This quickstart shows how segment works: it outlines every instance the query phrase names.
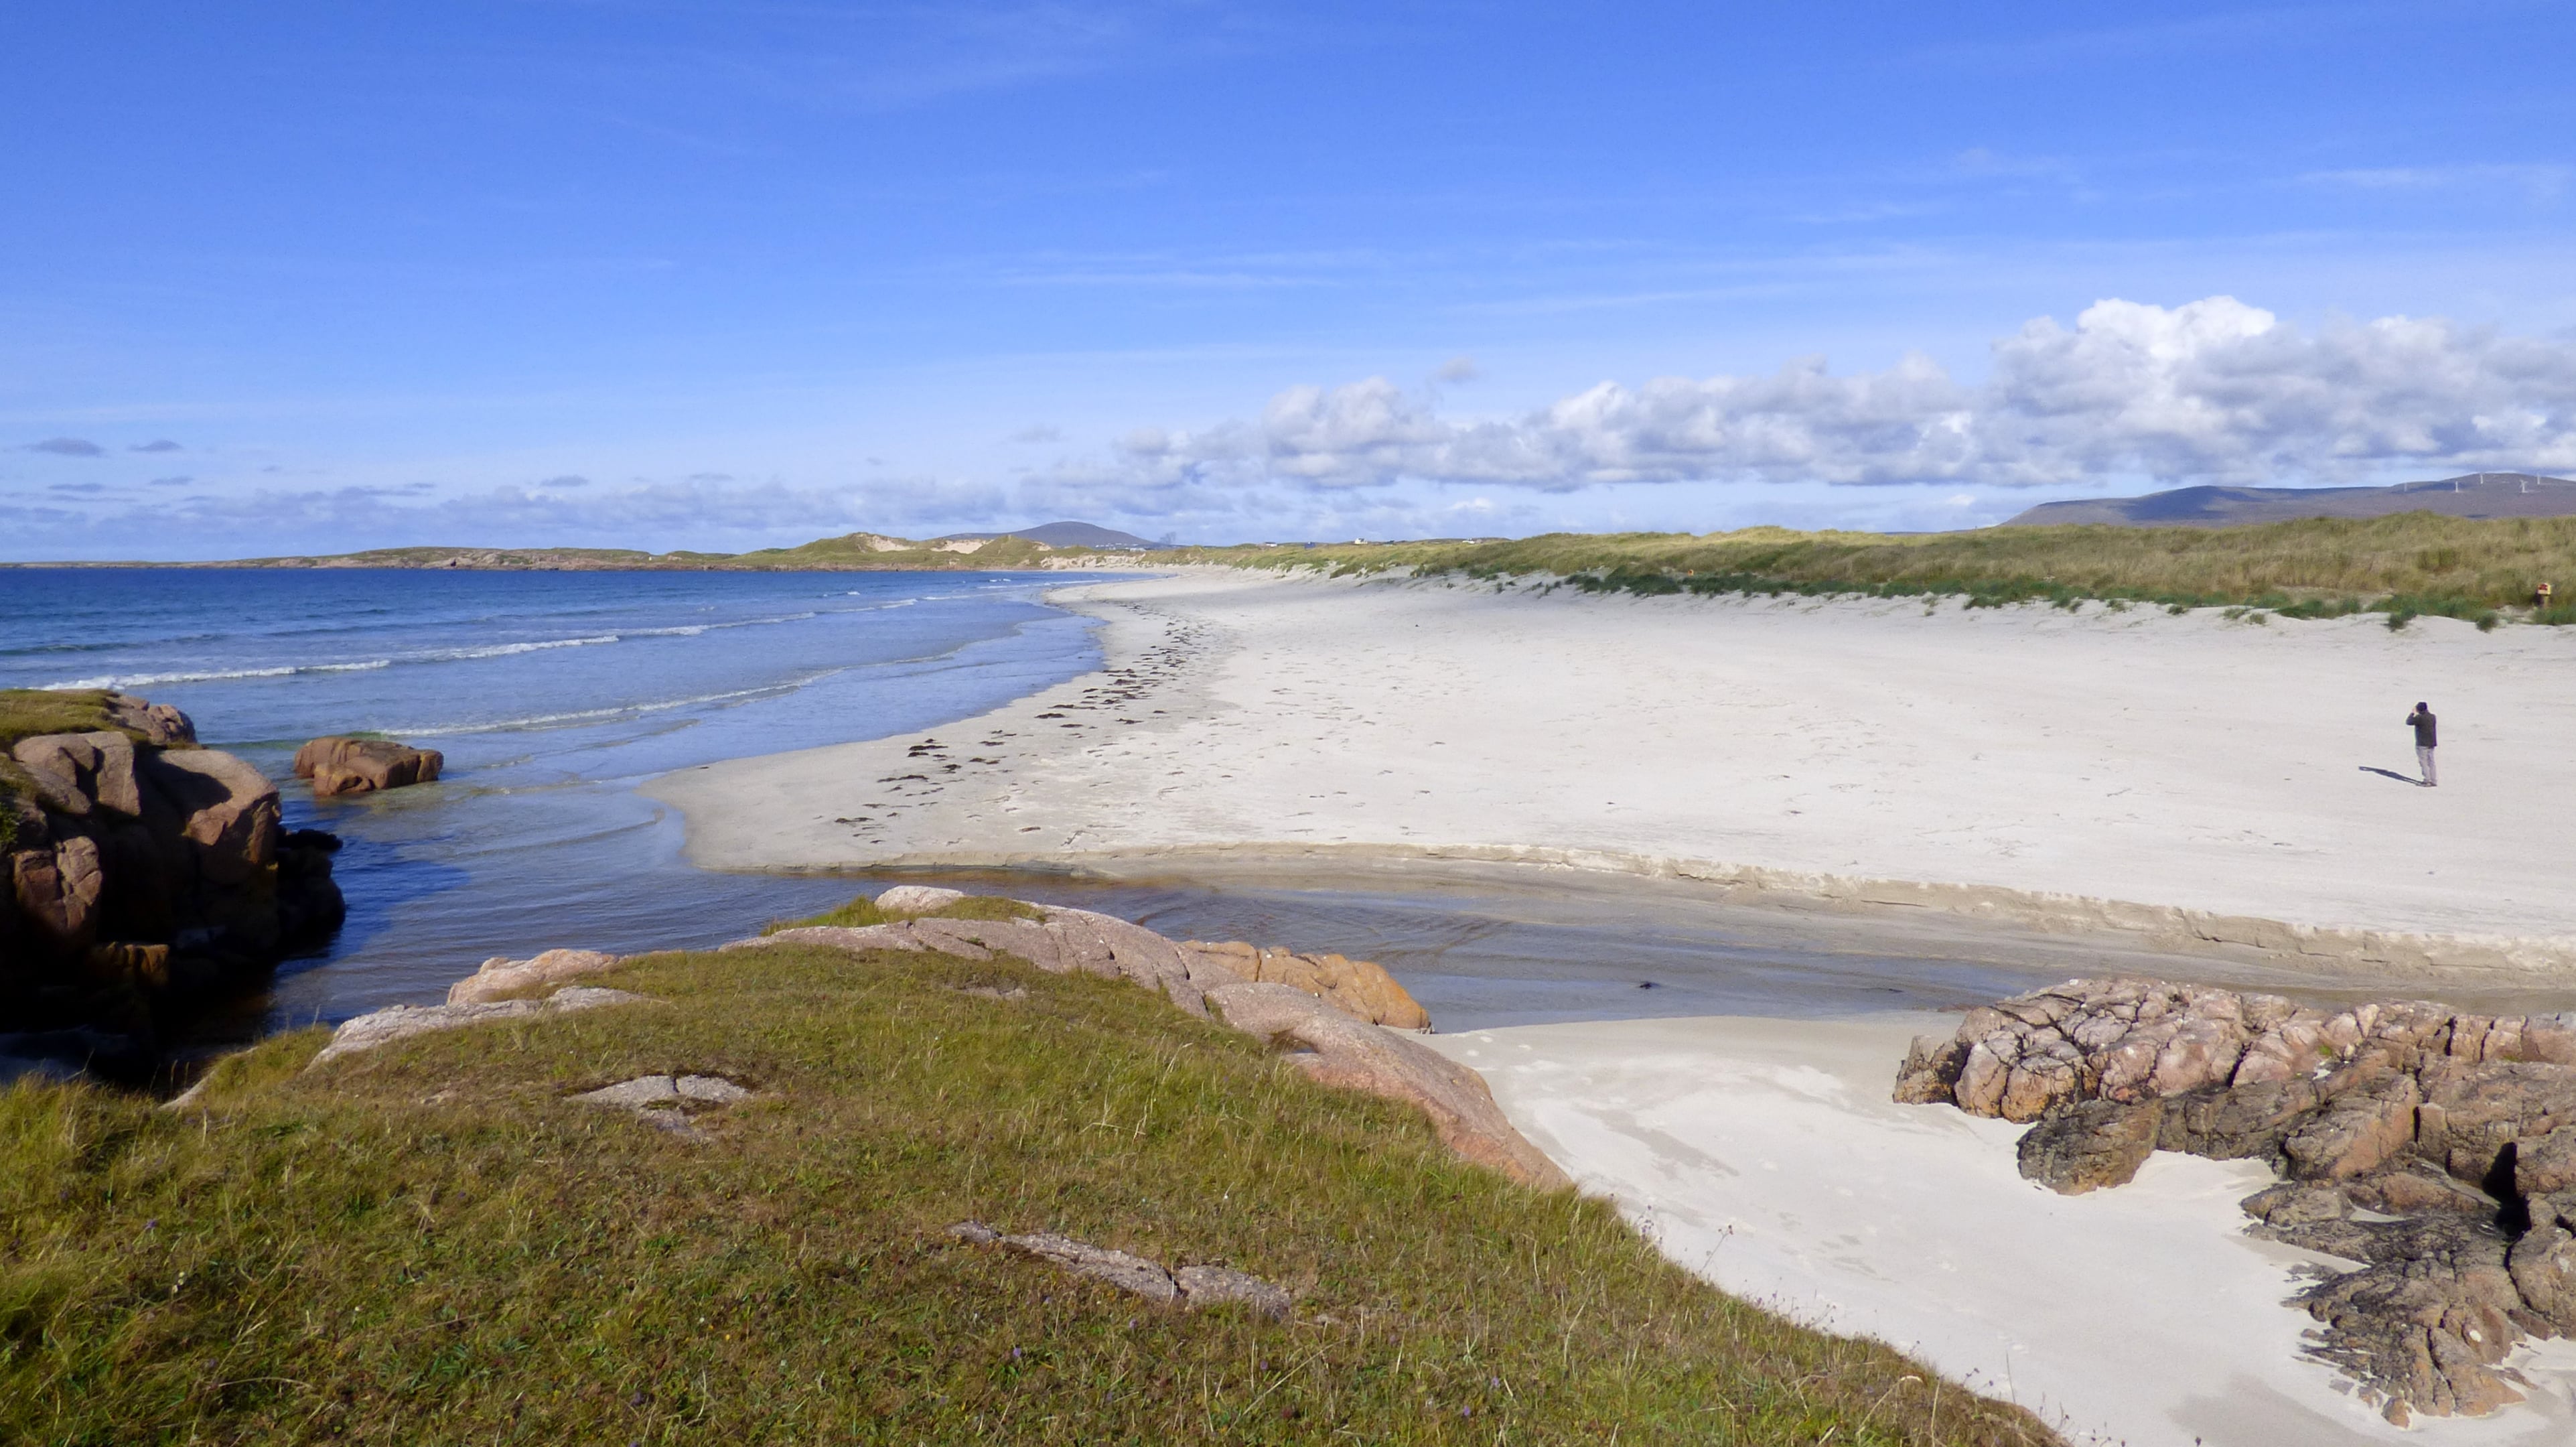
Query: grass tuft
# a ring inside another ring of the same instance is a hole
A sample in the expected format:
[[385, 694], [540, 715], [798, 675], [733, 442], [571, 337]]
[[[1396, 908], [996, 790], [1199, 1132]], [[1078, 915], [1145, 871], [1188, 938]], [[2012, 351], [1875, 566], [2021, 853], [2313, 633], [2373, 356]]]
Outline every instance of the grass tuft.
[[[320, 1032], [277, 1038], [218, 1068], [200, 1107], [173, 1111], [97, 1088], [23, 1082], [0, 1093], [0, 1441], [41, 1443], [572, 1442], [1496, 1442], [1998, 1444], [2052, 1441], [2028, 1415], [1945, 1387], [1887, 1347], [1817, 1334], [1729, 1298], [1664, 1261], [1604, 1203], [1517, 1187], [1447, 1156], [1418, 1111], [1317, 1086], [1255, 1041], [1191, 1018], [1127, 983], [894, 951], [871, 956], [784, 947], [634, 960], [606, 980], [668, 1002], [417, 1037], [304, 1074]], [[1227, 1263], [1290, 1286], [1300, 1305], [1285, 1324], [1224, 1308], [1186, 1316], [943, 1233], [965, 1217], [1013, 1230], [1051, 1229], [1173, 1263]], [[567, 1097], [640, 1073], [720, 1074], [758, 1089], [756, 1100], [695, 1116], [699, 1141]]]
[[894, 922], [909, 918], [932, 917], [995, 921], [1009, 919], [1044, 920], [1045, 912], [1036, 906], [1001, 897], [971, 896], [924, 914], [888, 912], [880, 908], [870, 897], [859, 896], [832, 910], [804, 918], [773, 920], [762, 929], [764, 936], [788, 929], [810, 927], [860, 927]]

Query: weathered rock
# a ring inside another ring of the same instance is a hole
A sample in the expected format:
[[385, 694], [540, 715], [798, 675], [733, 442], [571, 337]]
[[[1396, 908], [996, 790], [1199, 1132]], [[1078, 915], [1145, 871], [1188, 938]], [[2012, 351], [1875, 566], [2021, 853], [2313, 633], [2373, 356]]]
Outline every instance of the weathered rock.
[[1182, 947], [1243, 980], [1286, 984], [1323, 999], [1355, 1018], [1396, 1029], [1427, 1030], [1431, 1024], [1429, 1014], [1381, 967], [1372, 962], [1351, 960], [1339, 954], [1301, 954], [1279, 949], [1263, 949], [1244, 942], [1213, 943], [1190, 940]]
[[443, 756], [439, 751], [419, 749], [388, 740], [328, 736], [311, 740], [298, 749], [291, 768], [295, 777], [311, 780], [316, 798], [383, 790], [436, 781], [444, 764]]
[[2267, 1159], [2294, 1179], [2245, 1199], [2256, 1233], [2364, 1265], [2327, 1278], [2298, 1299], [2322, 1324], [2315, 1353], [2356, 1376], [2394, 1418], [2484, 1412], [2519, 1398], [2499, 1364], [2523, 1331], [2576, 1332], [2576, 1013], [2497, 1018], [2421, 1001], [2375, 1001], [2327, 1013], [2269, 997], [2138, 980], [2078, 980], [1969, 1012], [1952, 1039], [1915, 1041], [1895, 1083], [1899, 1101], [1950, 1101], [1973, 1113], [2041, 1121], [2021, 1142], [2025, 1174], [2066, 1187], [2113, 1184], [2134, 1169], [2140, 1122], [2153, 1112], [2156, 1147], [2215, 1157]]
[[120, 732], [102, 731], [79, 734], [34, 736], [18, 741], [12, 755], [34, 780], [43, 807], [74, 818], [85, 818], [96, 808], [134, 818], [142, 813], [141, 795], [135, 774], [135, 747], [128, 736]]
[[2332, 1187], [2283, 1182], [2258, 1192], [2239, 1203], [2247, 1214], [2269, 1226], [2286, 1228], [2344, 1219], [2350, 1214], [2351, 1204], [2343, 1192]]
[[2479, 1415], [2523, 1399], [2495, 1370], [2522, 1332], [2515, 1318], [2527, 1311], [2508, 1265], [2508, 1243], [2492, 1227], [2455, 1216], [2381, 1226], [2345, 1221], [2264, 1233], [2302, 1247], [2371, 1262], [2364, 1269], [2332, 1277], [2296, 1298], [2324, 1327], [2310, 1351], [2386, 1393], [2385, 1415], [2403, 1425], [2413, 1413]]
[[1933, 1036], [1917, 1036], [1913, 1041], [1894, 1090], [1895, 1102], [1905, 1104], [1953, 1103], [1969, 1048], [1957, 1039], [1946, 1040]]
[[2071, 1195], [2128, 1183], [2155, 1149], [2164, 1106], [2159, 1103], [2092, 1100], [2066, 1106], [2043, 1117], [2018, 1143], [2019, 1172], [2026, 1178], [2044, 1184], [2060, 1193]]
[[2576, 1126], [2560, 1126], [2534, 1138], [2520, 1139], [2517, 1154], [2514, 1188], [2525, 1196], [2543, 1196], [2576, 1187]]
[[2277, 1158], [2286, 1135], [2321, 1104], [2323, 1096], [2312, 1080], [2264, 1080], [2223, 1089], [2205, 1089], [2170, 1098], [2162, 1123], [2159, 1147], [2216, 1159]]
[[504, 999], [609, 970], [621, 963], [619, 956], [589, 950], [552, 949], [522, 961], [496, 956], [483, 962], [475, 974], [451, 985], [446, 998], [448, 1004], [465, 1004]]
[[752, 1097], [753, 1091], [720, 1077], [690, 1074], [679, 1076], [650, 1074], [570, 1097], [581, 1102], [645, 1111], [695, 1104], [722, 1106]]
[[1293, 1049], [1292, 1060], [1316, 1081], [1415, 1104], [1430, 1117], [1442, 1141], [1462, 1158], [1497, 1170], [1516, 1181], [1551, 1189], [1571, 1184], [1563, 1171], [1528, 1143], [1506, 1120], [1480, 1075], [1417, 1042], [1351, 1018], [1292, 986], [1244, 981], [1215, 988], [1206, 996], [1229, 1026]]
[[2521, 1308], [2551, 1335], [2576, 1336], [2576, 1233], [2555, 1220], [2534, 1226], [2509, 1248], [2508, 1272], [2521, 1301]]
[[185, 713], [172, 706], [152, 703], [135, 696], [111, 692], [104, 697], [111, 721], [117, 728], [127, 730], [146, 744], [165, 748], [191, 746], [198, 743], [193, 724]]
[[1069, 1272], [1100, 1281], [1164, 1305], [1178, 1304], [1181, 1295], [1171, 1273], [1157, 1263], [1122, 1251], [1090, 1245], [1053, 1233], [1033, 1233], [999, 1238], [1006, 1247], [1049, 1262]]
[[426, 1006], [395, 1006], [353, 1018], [337, 1027], [331, 1039], [306, 1067], [310, 1070], [338, 1058], [412, 1036], [501, 1020], [543, 1017], [614, 1005], [649, 1002], [648, 997], [615, 990], [572, 986], [541, 1000], [521, 999], [470, 1004]]
[[893, 914], [926, 914], [959, 902], [967, 897], [963, 891], [927, 886], [906, 885], [891, 887], [881, 892], [874, 901], [880, 910]]
[[2412, 1076], [2399, 1076], [2378, 1091], [2358, 1092], [2333, 1099], [2323, 1110], [2305, 1120], [2283, 1140], [2282, 1149], [2290, 1174], [2297, 1178], [2342, 1180], [2376, 1171], [2413, 1142], [2415, 1109], [2421, 1102], [2421, 1092]]
[[2445, 1212], [2493, 1220], [2499, 1211], [2498, 1200], [2450, 1176], [2432, 1164], [2419, 1158], [2402, 1160], [2391, 1168], [2340, 1183], [2340, 1193], [2361, 1209], [2401, 1218]]
[[1276, 1320], [1287, 1318], [1293, 1309], [1294, 1299], [1284, 1288], [1244, 1272], [1221, 1266], [1196, 1265], [1179, 1267], [1171, 1272], [1184, 1307], [1196, 1309], [1237, 1302], [1256, 1314]]
[[292, 848], [280, 833], [277, 791], [259, 771], [235, 756], [194, 746], [193, 728], [182, 713], [123, 695], [107, 695], [108, 729], [18, 739], [0, 759], [0, 1004], [0, 1020], [43, 1029], [99, 1024], [150, 1049], [166, 1027], [199, 1004], [251, 985], [290, 948], [324, 938], [346, 911], [330, 871], [329, 836], [307, 831]]
[[1236, 1269], [1211, 1265], [1192, 1265], [1171, 1269], [1133, 1254], [1093, 1245], [1054, 1233], [1005, 1235], [980, 1222], [967, 1220], [949, 1227], [950, 1236], [976, 1245], [998, 1245], [1145, 1298], [1157, 1304], [1196, 1310], [1235, 1302], [1271, 1319], [1285, 1319], [1294, 1307], [1294, 1296], [1275, 1284]]

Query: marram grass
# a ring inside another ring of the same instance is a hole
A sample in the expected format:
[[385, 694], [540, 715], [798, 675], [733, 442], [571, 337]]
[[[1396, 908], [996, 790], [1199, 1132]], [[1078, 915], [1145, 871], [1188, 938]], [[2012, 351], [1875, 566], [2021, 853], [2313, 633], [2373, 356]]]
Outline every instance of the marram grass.
[[[1958, 597], [1970, 603], [2119, 601], [2179, 607], [2246, 606], [2303, 618], [2372, 610], [2391, 616], [2451, 615], [2491, 624], [2503, 609], [2528, 608], [2541, 581], [2576, 591], [2576, 518], [2469, 520], [2419, 512], [2372, 519], [2314, 519], [2222, 528], [2138, 528], [2101, 525], [1991, 528], [1967, 532], [1903, 535], [1756, 528], [1717, 534], [1555, 534], [1519, 540], [1196, 549], [1165, 557], [1277, 569], [1312, 566], [1346, 574], [1398, 568], [1492, 579], [1545, 575], [1596, 590], [1642, 593], [1788, 593]], [[2561, 604], [2538, 618], [2553, 623], [2576, 620], [2576, 606]]]
[[[219, 1066], [201, 1105], [174, 1111], [92, 1087], [23, 1083], [0, 1093], [0, 1440], [12, 1443], [1673, 1443], [1996, 1444], [2052, 1441], [2029, 1416], [1944, 1386], [1890, 1349], [1810, 1332], [1720, 1293], [1669, 1265], [1602, 1203], [1517, 1187], [1448, 1158], [1416, 1111], [1315, 1086], [1250, 1039], [1192, 1020], [1127, 983], [927, 956], [779, 949], [646, 958], [607, 980], [669, 1001], [416, 1038], [302, 1074], [321, 1032], [282, 1036]], [[1175, 1263], [1224, 1262], [1290, 1285], [1301, 1299], [1293, 1321], [1273, 1324], [1227, 1307], [1184, 1316], [943, 1233], [967, 1216], [1010, 1230], [1052, 1229]], [[728, 1075], [760, 1095], [707, 1117], [702, 1144], [566, 1096], [642, 1073]]]

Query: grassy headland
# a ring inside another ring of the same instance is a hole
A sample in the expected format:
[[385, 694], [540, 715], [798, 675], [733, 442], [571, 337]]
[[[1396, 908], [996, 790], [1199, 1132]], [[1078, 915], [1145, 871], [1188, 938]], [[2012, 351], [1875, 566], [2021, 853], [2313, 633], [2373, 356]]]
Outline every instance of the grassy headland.
[[[1717, 534], [1554, 534], [1519, 540], [1186, 549], [1156, 560], [1273, 568], [1319, 567], [1343, 574], [1400, 568], [1489, 579], [1545, 575], [1590, 590], [1641, 593], [1766, 593], [1960, 596], [1972, 603], [2109, 600], [2183, 607], [2238, 606], [2308, 617], [2377, 610], [2393, 619], [2434, 614], [2487, 621], [2501, 609], [2526, 605], [2543, 579], [2576, 593], [2576, 517], [2471, 521], [2419, 512], [2372, 519], [2312, 519], [2230, 528], [2147, 528], [2111, 526], [2001, 527], [1954, 533], [1899, 535], [1756, 528]], [[2559, 604], [2541, 621], [2576, 622], [2576, 604]]]
[[[654, 955], [603, 979], [668, 1002], [416, 1037], [303, 1074], [322, 1032], [281, 1036], [219, 1066], [200, 1102], [176, 1111], [91, 1087], [23, 1083], [0, 1093], [0, 1440], [31, 1442], [1403, 1442], [2036, 1443], [2054, 1440], [2027, 1415], [1944, 1387], [1890, 1349], [1813, 1333], [1720, 1294], [1663, 1260], [1603, 1203], [1518, 1187], [1452, 1159], [1413, 1109], [1316, 1086], [1253, 1039], [1191, 1019], [1127, 983], [930, 956], [777, 948], [746, 954]], [[945, 1233], [966, 1217], [1009, 1231], [1051, 1230], [1169, 1262], [1223, 1262], [1290, 1286], [1300, 1300], [1285, 1323], [1222, 1307], [1184, 1316]], [[760, 1094], [697, 1120], [695, 1141], [568, 1095], [656, 1071], [722, 1074]]]
[[629, 549], [555, 548], [404, 547], [330, 555], [285, 555], [212, 563], [149, 563], [135, 562], [0, 564], [17, 567], [155, 567], [303, 569], [365, 568], [482, 571], [887, 571], [1028, 569], [1080, 567], [1094, 560], [1129, 559], [1136, 554], [1083, 547], [1056, 548], [1024, 538], [1003, 536], [967, 545], [925, 542], [863, 532], [798, 545], [736, 554], [678, 550], [661, 554]]

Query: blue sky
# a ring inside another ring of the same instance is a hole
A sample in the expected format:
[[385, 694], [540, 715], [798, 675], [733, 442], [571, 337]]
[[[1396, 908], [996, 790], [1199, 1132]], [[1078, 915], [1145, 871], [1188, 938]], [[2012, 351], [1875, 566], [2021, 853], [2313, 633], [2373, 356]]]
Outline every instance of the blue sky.
[[2576, 21], [2569, 5], [1509, 5], [514, 3], [215, 6], [111, 3], [0, 10], [0, 557], [215, 557], [422, 542], [748, 547], [864, 528], [919, 535], [1081, 517], [1186, 540], [1524, 533], [1562, 527], [1976, 526], [2043, 499], [2186, 482], [2368, 483], [2494, 467], [2576, 471]]

